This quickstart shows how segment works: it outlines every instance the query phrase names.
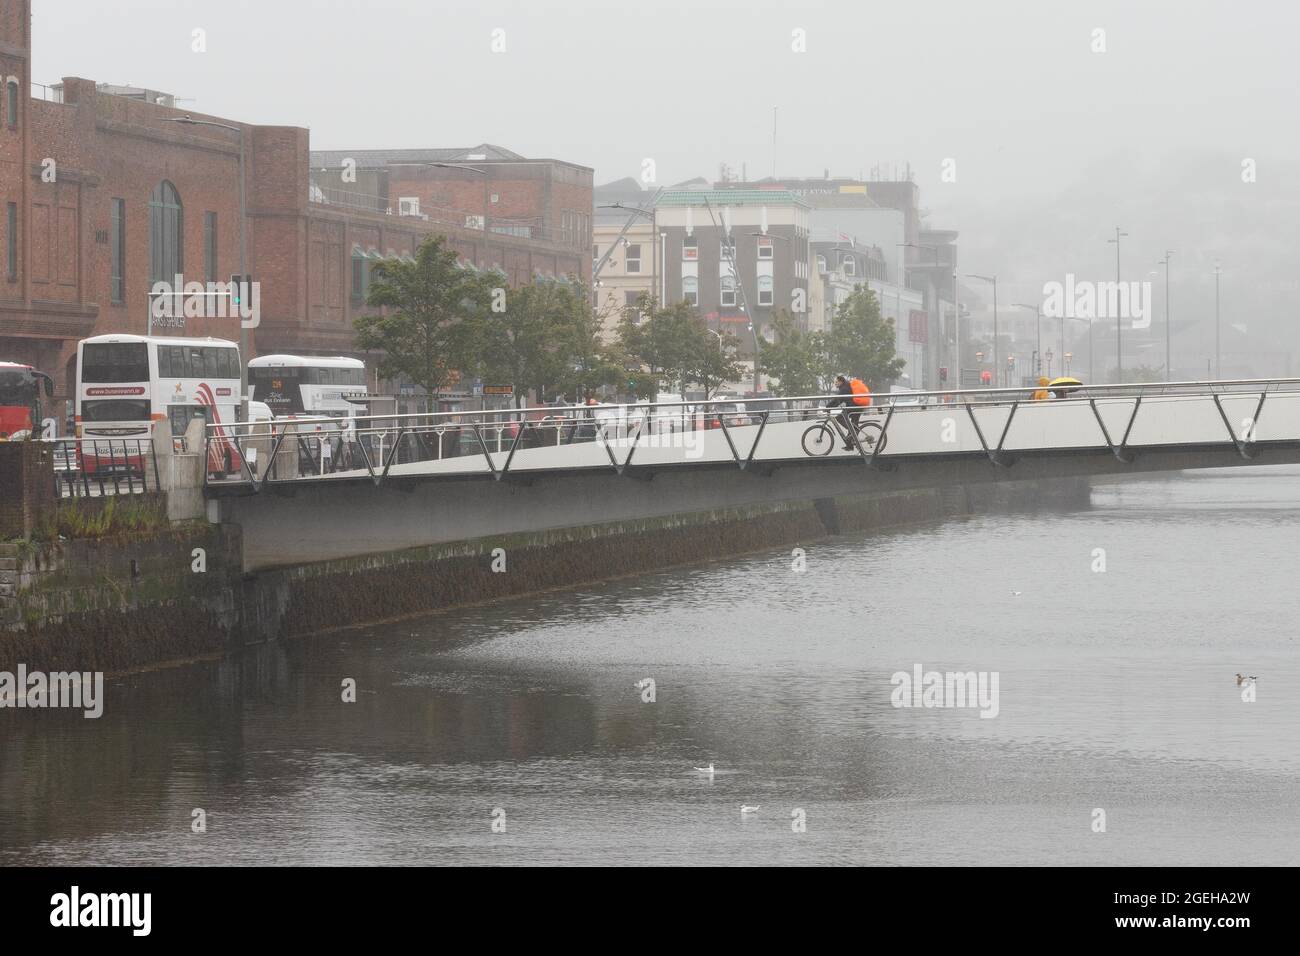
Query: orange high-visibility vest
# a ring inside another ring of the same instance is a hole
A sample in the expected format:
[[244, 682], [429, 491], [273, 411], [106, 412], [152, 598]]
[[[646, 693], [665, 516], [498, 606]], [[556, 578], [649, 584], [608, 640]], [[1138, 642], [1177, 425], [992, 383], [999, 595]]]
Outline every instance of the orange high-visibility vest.
[[869, 406], [871, 403], [870, 391], [866, 384], [858, 378], [855, 378], [850, 381], [850, 387], [854, 396], [852, 400], [854, 405], [863, 406]]

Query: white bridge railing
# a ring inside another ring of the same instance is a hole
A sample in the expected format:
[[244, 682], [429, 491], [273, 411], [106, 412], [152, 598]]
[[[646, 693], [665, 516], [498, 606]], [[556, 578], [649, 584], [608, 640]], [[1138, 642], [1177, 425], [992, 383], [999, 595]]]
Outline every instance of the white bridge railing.
[[368, 479], [377, 485], [390, 477], [483, 475], [498, 479], [532, 473], [605, 469], [618, 474], [703, 464], [749, 467], [809, 459], [857, 459], [874, 468], [895, 468], [903, 460], [933, 456], [980, 455], [1003, 467], [1025, 454], [1100, 451], [1130, 462], [1145, 449], [1223, 447], [1251, 460], [1269, 445], [1300, 443], [1300, 378], [1079, 386], [1066, 386], [1043, 398], [1043, 388], [1029, 387], [875, 394], [869, 407], [825, 408], [837, 395], [689, 402], [547, 406], [518, 409], [364, 416], [351, 420], [329, 417], [301, 417], [260, 423], [207, 426], [208, 487], [246, 494], [269, 483]]

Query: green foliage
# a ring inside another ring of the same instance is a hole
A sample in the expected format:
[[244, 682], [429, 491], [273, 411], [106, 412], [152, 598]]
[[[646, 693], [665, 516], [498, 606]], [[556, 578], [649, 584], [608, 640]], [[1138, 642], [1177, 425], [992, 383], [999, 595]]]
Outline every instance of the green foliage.
[[54, 511], [44, 514], [33, 531], [32, 538], [37, 541], [54, 541], [60, 539], [99, 539], [126, 534], [151, 533], [166, 529], [169, 525], [164, 504], [156, 499], [140, 499], [116, 496], [95, 500], [95, 505], [83, 499], [68, 499], [61, 501]]
[[475, 365], [476, 336], [482, 331], [480, 323], [491, 303], [493, 285], [505, 286], [504, 277], [477, 273], [458, 266], [456, 252], [444, 246], [443, 236], [432, 236], [419, 247], [413, 262], [386, 259], [373, 265], [367, 305], [385, 310], [358, 317], [355, 321], [357, 349], [382, 352], [377, 369], [386, 379], [404, 378], [424, 388], [432, 408], [433, 394], [453, 381], [455, 371]]
[[805, 332], [788, 312], [783, 310], [774, 317], [774, 341], [761, 346], [762, 366], [767, 375], [776, 380], [771, 388], [779, 395], [788, 396], [826, 394], [830, 389], [835, 371], [829, 356], [826, 334], [819, 332]]
[[708, 395], [724, 382], [737, 380], [744, 372], [736, 360], [737, 341], [733, 335], [713, 333], [701, 320], [693, 307], [684, 302], [663, 308], [654, 300], [643, 297], [636, 309], [643, 318], [639, 324], [627, 313], [620, 324], [618, 342], [627, 359], [646, 371], [656, 390], [665, 387], [682, 392], [692, 385], [699, 385]]
[[826, 338], [826, 352], [832, 367], [831, 374], [842, 373], [862, 378], [873, 391], [881, 391], [896, 380], [906, 362], [896, 355], [896, 335], [894, 327], [882, 318], [877, 298], [872, 290], [861, 285], [838, 307], [831, 329]]
[[600, 339], [601, 324], [590, 304], [585, 286], [550, 282], [536, 283], [506, 291], [503, 312], [488, 312], [465, 321], [471, 331], [473, 371], [489, 380], [514, 383], [518, 402], [522, 402], [528, 390], [533, 390], [541, 401], [569, 395], [575, 402], [588, 390], [604, 385], [618, 385], [624, 374], [620, 364]]

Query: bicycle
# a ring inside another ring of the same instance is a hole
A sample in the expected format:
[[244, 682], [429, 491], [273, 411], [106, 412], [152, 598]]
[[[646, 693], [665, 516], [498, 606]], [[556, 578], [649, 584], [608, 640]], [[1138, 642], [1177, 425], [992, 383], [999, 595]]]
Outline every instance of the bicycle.
[[[821, 409], [821, 420], [804, 431], [801, 441], [804, 452], [813, 457], [823, 457], [830, 454], [838, 440], [849, 445], [848, 430], [839, 422], [839, 414], [831, 415], [828, 409]], [[863, 451], [869, 454], [879, 453], [885, 448], [887, 439], [879, 422], [873, 420], [863, 421], [859, 420], [856, 431], [858, 443]]]

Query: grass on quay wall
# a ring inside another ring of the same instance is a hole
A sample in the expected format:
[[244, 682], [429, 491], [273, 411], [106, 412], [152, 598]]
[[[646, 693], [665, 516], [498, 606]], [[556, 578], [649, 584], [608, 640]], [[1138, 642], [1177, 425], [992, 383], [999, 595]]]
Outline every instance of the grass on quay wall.
[[62, 539], [100, 539], [127, 534], [150, 533], [167, 529], [169, 525], [164, 504], [157, 500], [123, 500], [110, 497], [99, 507], [86, 507], [77, 499], [62, 503], [52, 512], [42, 516], [32, 534], [33, 541], [51, 542]]

